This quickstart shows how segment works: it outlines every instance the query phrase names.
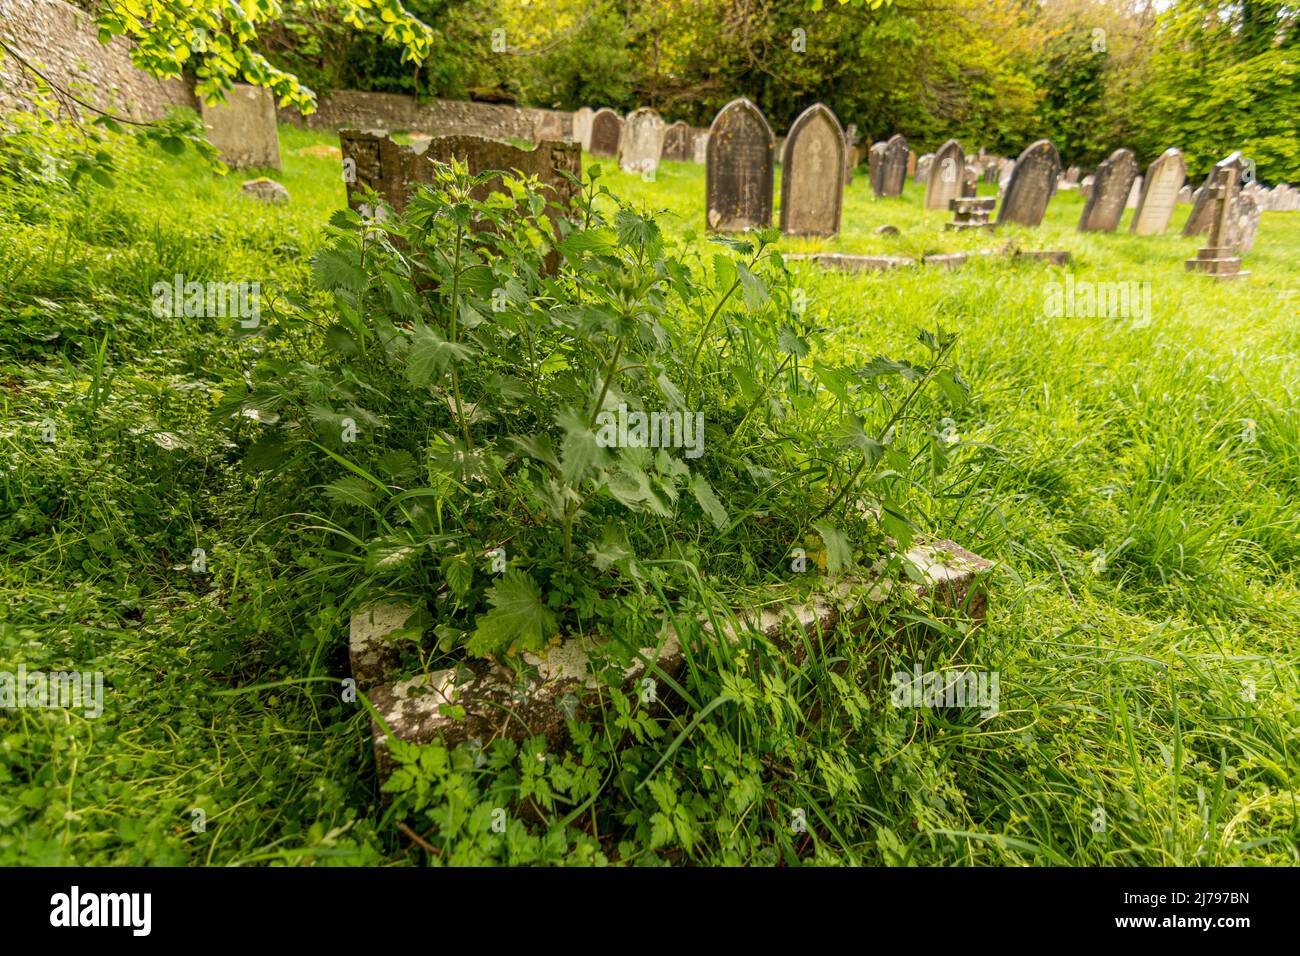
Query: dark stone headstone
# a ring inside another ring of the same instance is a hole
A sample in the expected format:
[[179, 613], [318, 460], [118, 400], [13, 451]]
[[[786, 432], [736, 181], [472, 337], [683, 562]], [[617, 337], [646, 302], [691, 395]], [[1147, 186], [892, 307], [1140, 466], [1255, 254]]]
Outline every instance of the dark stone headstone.
[[885, 142], [874, 142], [868, 149], [868, 163], [869, 181], [874, 191], [879, 195], [878, 178], [885, 150]]
[[895, 134], [885, 143], [877, 173], [873, 181], [878, 196], [889, 197], [901, 195], [906, 178], [909, 152], [905, 138], [900, 134]]
[[1079, 231], [1114, 231], [1119, 225], [1138, 170], [1137, 163], [1132, 151], [1126, 148], [1118, 148], [1096, 168], [1092, 192], [1085, 204], [1078, 226]]
[[592, 116], [589, 152], [596, 157], [617, 157], [621, 139], [623, 122], [613, 110], [606, 108], [601, 108]]
[[1055, 146], [1049, 140], [1039, 140], [1028, 147], [1021, 153], [1012, 172], [997, 218], [997, 224], [1014, 223], [1034, 227], [1040, 226], [1061, 171], [1060, 158]]
[[1130, 232], [1137, 235], [1154, 235], [1163, 234], [1167, 228], [1186, 178], [1186, 166], [1181, 152], [1175, 148], [1169, 148], [1149, 166], [1135, 213], [1130, 226]]
[[808, 236], [833, 236], [839, 232], [843, 197], [843, 183], [839, 174], [845, 167], [846, 139], [832, 110], [818, 102], [800, 114], [791, 127], [786, 139], [782, 162], [781, 230], [786, 234]]
[[680, 162], [690, 162], [693, 156], [693, 134], [691, 129], [686, 123], [678, 121], [668, 126], [665, 131], [662, 156], [666, 160]]
[[963, 176], [965, 165], [965, 157], [962, 148], [956, 139], [950, 139], [935, 153], [929, 166], [925, 199], [925, 208], [947, 210], [951, 199], [962, 196]]
[[774, 170], [774, 135], [765, 117], [753, 103], [742, 97], [726, 105], [715, 117], [709, 131], [706, 170], [706, 224], [711, 231], [736, 232], [752, 227], [768, 227], [772, 221]]

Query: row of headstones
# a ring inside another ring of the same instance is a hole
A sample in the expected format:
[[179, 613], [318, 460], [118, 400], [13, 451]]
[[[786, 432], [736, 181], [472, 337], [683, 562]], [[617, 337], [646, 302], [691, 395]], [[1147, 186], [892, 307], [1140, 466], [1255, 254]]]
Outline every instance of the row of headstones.
[[607, 107], [596, 111], [584, 107], [573, 115], [574, 140], [595, 157], [617, 157], [623, 171], [638, 173], [652, 173], [662, 159], [681, 162], [704, 162], [707, 135], [680, 121], [667, 125], [661, 115], [653, 108], [640, 108], [631, 112], [625, 119]]

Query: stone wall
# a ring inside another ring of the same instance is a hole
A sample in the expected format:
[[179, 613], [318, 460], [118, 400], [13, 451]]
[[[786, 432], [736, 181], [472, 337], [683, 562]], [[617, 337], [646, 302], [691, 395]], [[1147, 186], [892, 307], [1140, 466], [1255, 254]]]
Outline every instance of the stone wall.
[[[129, 60], [129, 44], [120, 36], [107, 45], [100, 45], [93, 20], [81, 10], [61, 0], [0, 0], [0, 37], [54, 83], [99, 108], [140, 120], [161, 118], [173, 105], [196, 106], [194, 98], [188, 86], [180, 80], [158, 80], [135, 68]], [[33, 78], [13, 58], [0, 53], [0, 113], [26, 108], [34, 87]]]
[[336, 91], [320, 96], [317, 112], [305, 117], [292, 110], [280, 110], [280, 120], [317, 129], [373, 129], [418, 131], [434, 136], [457, 135], [473, 135], [497, 139], [537, 140], [540, 134], [548, 138], [557, 134], [563, 140], [571, 140], [573, 133], [573, 115], [568, 112], [495, 104], [434, 99], [422, 102], [409, 95], [358, 91]]

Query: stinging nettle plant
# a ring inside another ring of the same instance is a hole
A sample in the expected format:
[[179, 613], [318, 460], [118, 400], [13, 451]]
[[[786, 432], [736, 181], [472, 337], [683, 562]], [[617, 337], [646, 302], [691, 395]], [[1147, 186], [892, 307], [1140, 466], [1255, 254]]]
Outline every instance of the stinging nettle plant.
[[[455, 163], [437, 166], [432, 183], [416, 189], [401, 216], [336, 212], [313, 266], [314, 293], [288, 298], [259, 332], [280, 343], [217, 412], [261, 433], [247, 450], [250, 468], [318, 484], [328, 510], [305, 530], [330, 540], [327, 572], [346, 576], [360, 594], [382, 588], [424, 595], [440, 648], [490, 656], [539, 649], [561, 633], [598, 631], [634, 643], [658, 631], [646, 609], [671, 595], [685, 595], [699, 573], [737, 582], [783, 572], [788, 545], [815, 531], [825, 544], [830, 572], [844, 571], [854, 560], [852, 541], [883, 543], [859, 501], [865, 490], [895, 540], [912, 533], [892, 488], [946, 445], [919, 428], [912, 448], [898, 435], [923, 413], [919, 403], [933, 382], [950, 406], [965, 397], [948, 360], [952, 338], [925, 334], [933, 361], [923, 366], [879, 358], [864, 369], [821, 365], [815, 358], [822, 333], [779, 252], [774, 230], [698, 244], [667, 242], [654, 218], [614, 199], [593, 169], [570, 208], [554, 210], [540, 185], [503, 172], [472, 175]], [[627, 411], [702, 416], [706, 434], [700, 458], [632, 437], [614, 445], [598, 438], [602, 416]], [[346, 416], [358, 423], [358, 442], [342, 445], [337, 424]], [[892, 375], [909, 386], [893, 398], [876, 383]]]

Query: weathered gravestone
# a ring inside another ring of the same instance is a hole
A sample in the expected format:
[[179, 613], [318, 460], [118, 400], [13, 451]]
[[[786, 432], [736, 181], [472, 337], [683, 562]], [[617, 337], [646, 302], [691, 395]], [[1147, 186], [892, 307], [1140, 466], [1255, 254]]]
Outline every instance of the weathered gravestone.
[[1088, 174], [1079, 182], [1079, 193], [1085, 201], [1091, 197], [1094, 181], [1094, 175]]
[[909, 149], [907, 155], [907, 166], [905, 176], [905, 178], [911, 178], [915, 173], [916, 165], [918, 157], [914, 150]]
[[[448, 164], [454, 159], [465, 163], [471, 175], [494, 170], [517, 171], [526, 177], [537, 177], [547, 204], [546, 214], [554, 225], [577, 193], [577, 186], [564, 174], [581, 179], [581, 153], [577, 143], [548, 141], [529, 149], [521, 149], [504, 142], [470, 136], [438, 137], [416, 147], [395, 143], [385, 131], [369, 132], [342, 129], [339, 134], [343, 154], [348, 205], [368, 217], [378, 214], [369, 208], [371, 190], [398, 214], [406, 208], [412, 186], [433, 181], [436, 163]], [[475, 195], [480, 198], [503, 188], [499, 177], [476, 186]]]
[[1260, 209], [1255, 195], [1243, 191], [1236, 196], [1230, 206], [1227, 221], [1225, 225], [1225, 244], [1238, 256], [1246, 255], [1252, 250], [1260, 218]]
[[1137, 163], [1132, 151], [1126, 148], [1119, 148], [1097, 167], [1091, 192], [1084, 207], [1078, 226], [1079, 231], [1115, 231], [1121, 219], [1137, 173]]
[[642, 107], [630, 112], [624, 122], [623, 133], [619, 148], [619, 159], [620, 169], [625, 172], [652, 176], [657, 169], [661, 157], [665, 132], [665, 124], [659, 113], [653, 109]]
[[950, 139], [934, 154], [928, 173], [926, 184], [925, 209], [948, 209], [951, 200], [962, 195], [962, 172], [965, 167], [964, 151], [956, 139]]
[[1130, 226], [1130, 232], [1137, 235], [1157, 235], [1165, 232], [1173, 214], [1175, 205], [1186, 178], [1186, 164], [1180, 151], [1176, 148], [1168, 149], [1148, 167], [1138, 204]]
[[589, 107], [583, 107], [573, 113], [573, 141], [577, 142], [585, 150], [590, 151], [592, 120], [595, 112]]
[[1236, 197], [1241, 165], [1234, 159], [1240, 155], [1235, 153], [1231, 157], [1217, 164], [1211, 173], [1211, 181], [1202, 187], [1203, 207], [1208, 210], [1209, 232], [1206, 246], [1198, 250], [1196, 257], [1185, 261], [1187, 270], [1203, 272], [1221, 280], [1237, 278], [1249, 274], [1240, 270], [1241, 262], [1232, 245], [1234, 225], [1231, 219], [1234, 201]]
[[532, 140], [534, 144], [546, 141], [572, 141], [572, 135], [566, 135], [565, 125], [560, 114], [552, 111], [545, 111], [534, 115]]
[[927, 153], [919, 157], [917, 164], [914, 180], [918, 185], [925, 185], [928, 181], [931, 168], [935, 153]]
[[703, 165], [707, 163], [707, 158], [709, 135], [707, 131], [696, 131], [694, 135], [693, 146], [693, 161], [697, 164]]
[[868, 154], [868, 168], [869, 180], [873, 190], [879, 194], [877, 187], [879, 172], [883, 158], [885, 149], [885, 144], [883, 141], [874, 143], [869, 147]]
[[1077, 186], [1081, 172], [1079, 166], [1071, 166], [1066, 171], [1061, 180], [1062, 185], [1068, 184], [1072, 186]]
[[275, 98], [269, 89], [236, 83], [226, 94], [226, 103], [200, 106], [207, 141], [217, 149], [222, 161], [233, 168], [259, 167], [281, 169]]
[[706, 224], [711, 231], [736, 232], [753, 227], [769, 227], [772, 221], [774, 170], [774, 135], [765, 117], [751, 101], [742, 97], [730, 102], [715, 116], [708, 134], [706, 173]]
[[600, 108], [592, 117], [589, 151], [595, 157], [612, 157], [617, 156], [622, 133], [623, 122], [615, 112], [608, 108]]
[[1032, 227], [1040, 225], [1060, 174], [1062, 165], [1056, 148], [1049, 140], [1040, 140], [1027, 147], [1018, 157], [997, 216], [997, 224], [1016, 223]]
[[895, 134], [885, 144], [873, 185], [878, 196], [885, 197], [901, 196], [907, 175], [907, 166], [909, 152], [905, 138], [900, 134]]
[[1230, 166], [1236, 171], [1232, 178], [1234, 193], [1244, 165], [1240, 151], [1235, 151], [1219, 161], [1207, 176], [1203, 186], [1193, 193], [1193, 208], [1183, 228], [1182, 235], [1188, 237], [1200, 235], [1206, 232], [1215, 218], [1211, 194], [1208, 188], [1215, 181], [1221, 167]]
[[1126, 202], [1126, 209], [1136, 209], [1138, 204], [1143, 187], [1144, 180], [1142, 175], [1137, 175], [1130, 189]]
[[1188, 205], [1192, 203], [1193, 199], [1193, 188], [1186, 184], [1179, 189], [1177, 196], [1177, 204], [1182, 205]]
[[852, 182], [855, 170], [861, 159], [861, 152], [858, 145], [859, 136], [856, 124], [849, 124], [845, 129], [845, 169], [844, 182], [846, 186]]
[[662, 157], [666, 160], [677, 162], [687, 162], [692, 159], [693, 151], [693, 134], [691, 129], [686, 123], [679, 121], [668, 126], [664, 133]]
[[793, 123], [787, 136], [782, 160], [781, 229], [786, 234], [806, 236], [832, 236], [839, 233], [844, 184], [840, 174], [845, 167], [846, 138], [833, 112], [823, 104], [817, 103], [805, 110]]
[[969, 164], [965, 164], [963, 168], [961, 191], [961, 197], [973, 197], [977, 195], [977, 191], [980, 174], [976, 168]]
[[945, 230], [954, 230], [961, 231], [973, 229], [992, 231], [996, 225], [988, 221], [996, 202], [996, 197], [955, 197], [949, 201], [954, 215], [954, 221], [945, 224]]

